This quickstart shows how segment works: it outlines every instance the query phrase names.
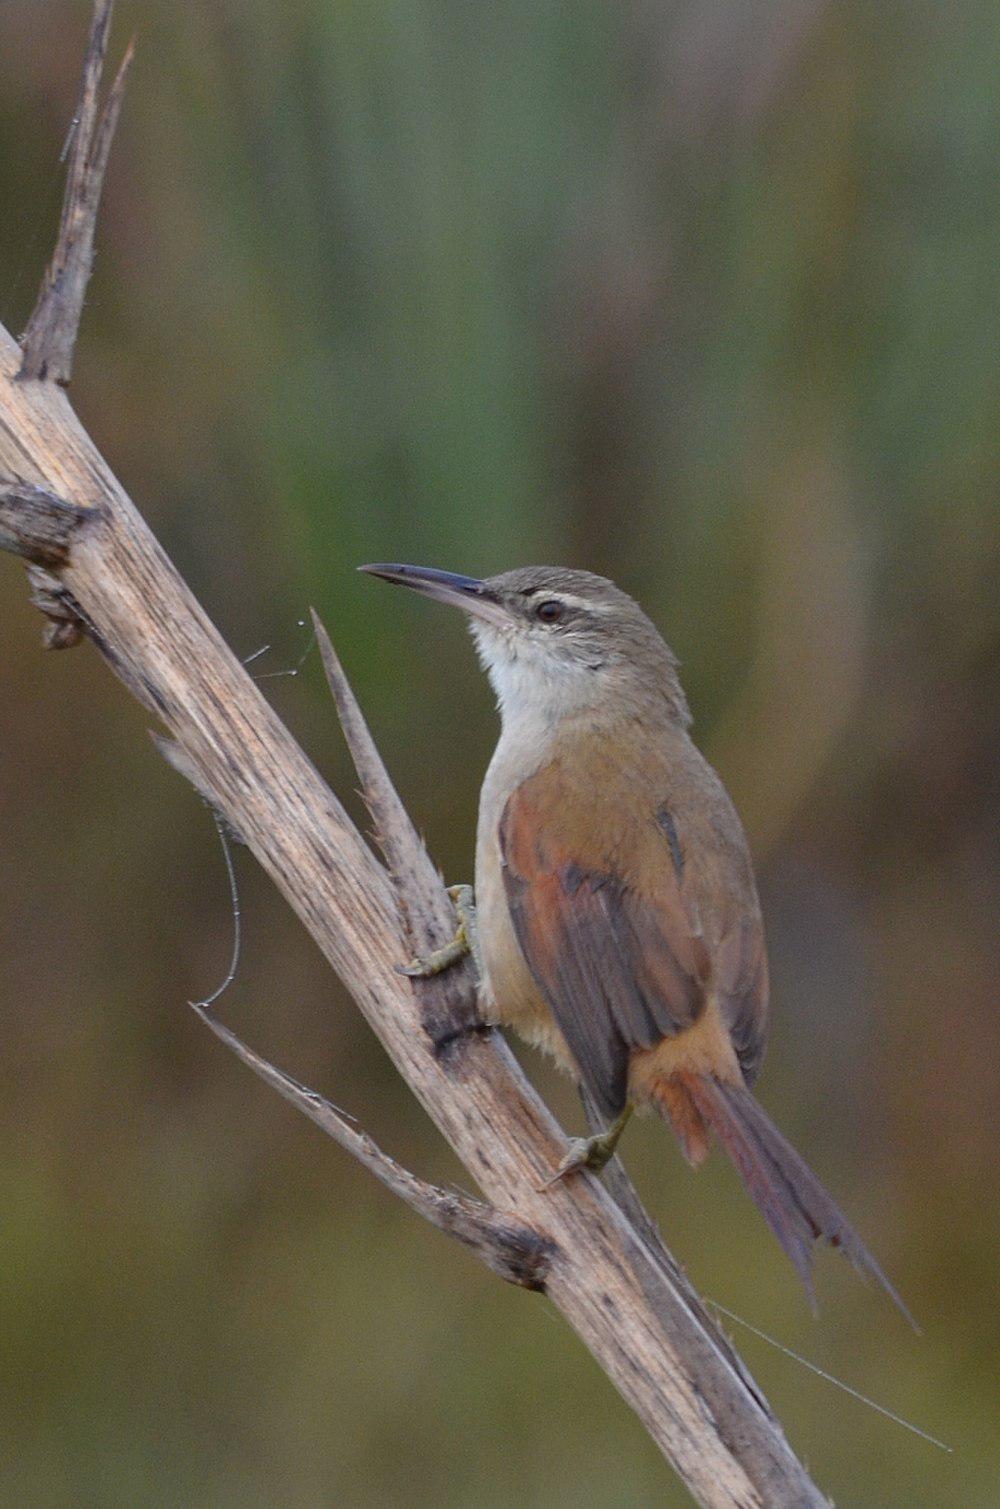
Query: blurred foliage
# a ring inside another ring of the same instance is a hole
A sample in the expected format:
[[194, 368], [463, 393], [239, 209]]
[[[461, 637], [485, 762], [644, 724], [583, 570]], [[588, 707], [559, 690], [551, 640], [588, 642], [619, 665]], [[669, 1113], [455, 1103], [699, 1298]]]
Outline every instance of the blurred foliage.
[[[997, 637], [998, 12], [993, 2], [733, 0], [464, 4], [451, 0], [119, 0], [116, 47], [137, 27], [140, 45], [113, 162], [73, 391], [84, 419], [223, 631], [244, 655], [272, 641], [258, 672], [294, 664], [309, 601], [323, 612], [404, 793], [449, 877], [470, 875], [477, 784], [495, 732], [489, 697], [455, 620], [353, 574], [359, 560], [406, 559], [483, 573], [544, 559], [609, 573], [645, 602], [683, 658], [699, 734], [741, 805], [759, 861], [775, 974], [775, 1034], [761, 1097], [850, 1210], [926, 1328], [918, 1340], [833, 1260], [822, 1264], [823, 1317], [812, 1322], [788, 1268], [726, 1167], [689, 1174], [660, 1126], [630, 1134], [629, 1165], [699, 1287], [956, 1447], [946, 1458], [748, 1338], [744, 1349], [799, 1450], [838, 1503], [972, 1507], [996, 1503], [996, 1195]], [[3, 1066], [0, 1070], [0, 1329], [4, 1342], [0, 1499], [13, 1505], [627, 1506], [686, 1502], [641, 1430], [545, 1301], [508, 1290], [412, 1217], [218, 1049], [183, 1006], [222, 975], [231, 930], [222, 864], [206, 813], [152, 753], [143, 716], [88, 650], [43, 659], [18, 565], [0, 560]], [[460, 1173], [283, 905], [240, 856], [247, 948], [224, 1012], [252, 1042], [350, 1110], [411, 1165], [446, 1180]], [[20, 329], [53, 237], [89, 3], [7, 0], [0, 16], [0, 316]], [[297, 677], [263, 683], [354, 812], [358, 810], [315, 656]], [[569, 1125], [580, 1125], [570, 1089], [534, 1059], [528, 1067]]]

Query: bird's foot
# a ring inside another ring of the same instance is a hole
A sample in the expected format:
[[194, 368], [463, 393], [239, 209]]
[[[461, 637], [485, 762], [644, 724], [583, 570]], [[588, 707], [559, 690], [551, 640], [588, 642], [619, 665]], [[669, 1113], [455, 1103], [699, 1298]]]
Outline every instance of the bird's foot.
[[411, 978], [431, 978], [441, 973], [471, 954], [480, 978], [482, 973], [479, 961], [478, 934], [474, 890], [470, 885], [455, 885], [448, 888], [448, 893], [454, 904], [458, 920], [458, 926], [452, 940], [425, 957], [416, 957], [405, 965], [397, 966], [397, 972]]
[[614, 1154], [621, 1135], [632, 1113], [632, 1105], [628, 1103], [617, 1119], [602, 1133], [586, 1138], [570, 1138], [567, 1151], [553, 1176], [539, 1188], [546, 1190], [570, 1174], [585, 1168], [600, 1173]]

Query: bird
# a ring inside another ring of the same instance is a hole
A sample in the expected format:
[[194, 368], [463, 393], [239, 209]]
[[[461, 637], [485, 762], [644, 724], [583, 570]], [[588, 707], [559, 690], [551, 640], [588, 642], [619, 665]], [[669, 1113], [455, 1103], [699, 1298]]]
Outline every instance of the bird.
[[589, 1139], [574, 1139], [550, 1184], [584, 1167], [600, 1170], [610, 1157], [633, 1109], [656, 1112], [671, 1125], [690, 1164], [702, 1164], [714, 1133], [797, 1272], [814, 1309], [813, 1251], [819, 1239], [840, 1250], [863, 1276], [875, 1280], [910, 1320], [906, 1306], [858, 1234], [752, 1093], [769, 1037], [768, 961], [761, 908], [747, 838], [727, 788], [691, 738], [691, 716], [673, 653], [640, 605], [609, 579], [577, 569], [528, 565], [482, 579], [415, 565], [375, 563], [358, 569], [463, 611], [497, 699], [502, 729], [480, 793], [475, 864], [475, 913], [466, 902], [455, 943], [406, 969], [411, 974], [434, 974], [471, 945], [478, 965], [481, 1015], [545, 1051], [585, 1089], [607, 1126]]

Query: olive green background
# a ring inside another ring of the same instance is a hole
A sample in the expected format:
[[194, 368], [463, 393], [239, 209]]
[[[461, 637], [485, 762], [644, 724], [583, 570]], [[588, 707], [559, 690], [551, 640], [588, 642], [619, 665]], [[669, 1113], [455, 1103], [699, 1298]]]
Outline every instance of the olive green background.
[[[496, 731], [490, 696], [457, 618], [354, 573], [360, 560], [408, 560], [482, 574], [544, 560], [608, 573], [644, 602], [682, 658], [699, 737], [741, 806], [758, 863], [774, 973], [774, 1039], [759, 1094], [864, 1232], [925, 1328], [919, 1339], [833, 1256], [820, 1257], [818, 1321], [730, 1169], [717, 1157], [695, 1177], [659, 1124], [631, 1130], [625, 1160], [699, 1289], [955, 1446], [948, 1457], [824, 1384], [751, 1336], [734, 1333], [809, 1467], [840, 1505], [981, 1507], [997, 1502], [997, 1042], [997, 102], [1000, 14], [993, 4], [716, 0], [680, 3], [508, 0], [120, 0], [112, 54], [137, 30], [138, 52], [113, 159], [72, 393], [84, 421], [226, 637], [262, 674], [294, 665], [308, 641], [297, 622], [313, 602], [327, 622], [403, 793], [448, 878], [470, 876], [477, 786]], [[232, 933], [222, 859], [208, 813], [152, 751], [147, 721], [88, 647], [45, 657], [19, 564], [0, 559], [0, 1501], [26, 1506], [462, 1506], [587, 1509], [688, 1502], [638, 1425], [545, 1299], [508, 1289], [410, 1214], [219, 1048], [184, 1005], [223, 977]], [[463, 1177], [281, 899], [239, 853], [246, 949], [222, 1014], [255, 1045], [354, 1114], [392, 1152], [432, 1178]], [[53, 239], [89, 5], [65, 0], [4, 0], [0, 24], [0, 317], [21, 329]], [[354, 785], [314, 655], [264, 689], [355, 813]], [[570, 1128], [582, 1125], [572, 1090], [530, 1054], [527, 1068]]]

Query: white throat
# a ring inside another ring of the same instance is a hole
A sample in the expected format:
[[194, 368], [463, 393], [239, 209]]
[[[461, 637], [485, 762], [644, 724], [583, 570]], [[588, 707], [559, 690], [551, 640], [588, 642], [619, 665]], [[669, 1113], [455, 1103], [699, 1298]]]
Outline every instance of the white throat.
[[504, 737], [515, 731], [518, 736], [546, 741], [563, 719], [591, 708], [601, 700], [597, 669], [555, 654], [512, 629], [508, 631], [475, 621], [470, 625], [478, 654], [496, 694]]

